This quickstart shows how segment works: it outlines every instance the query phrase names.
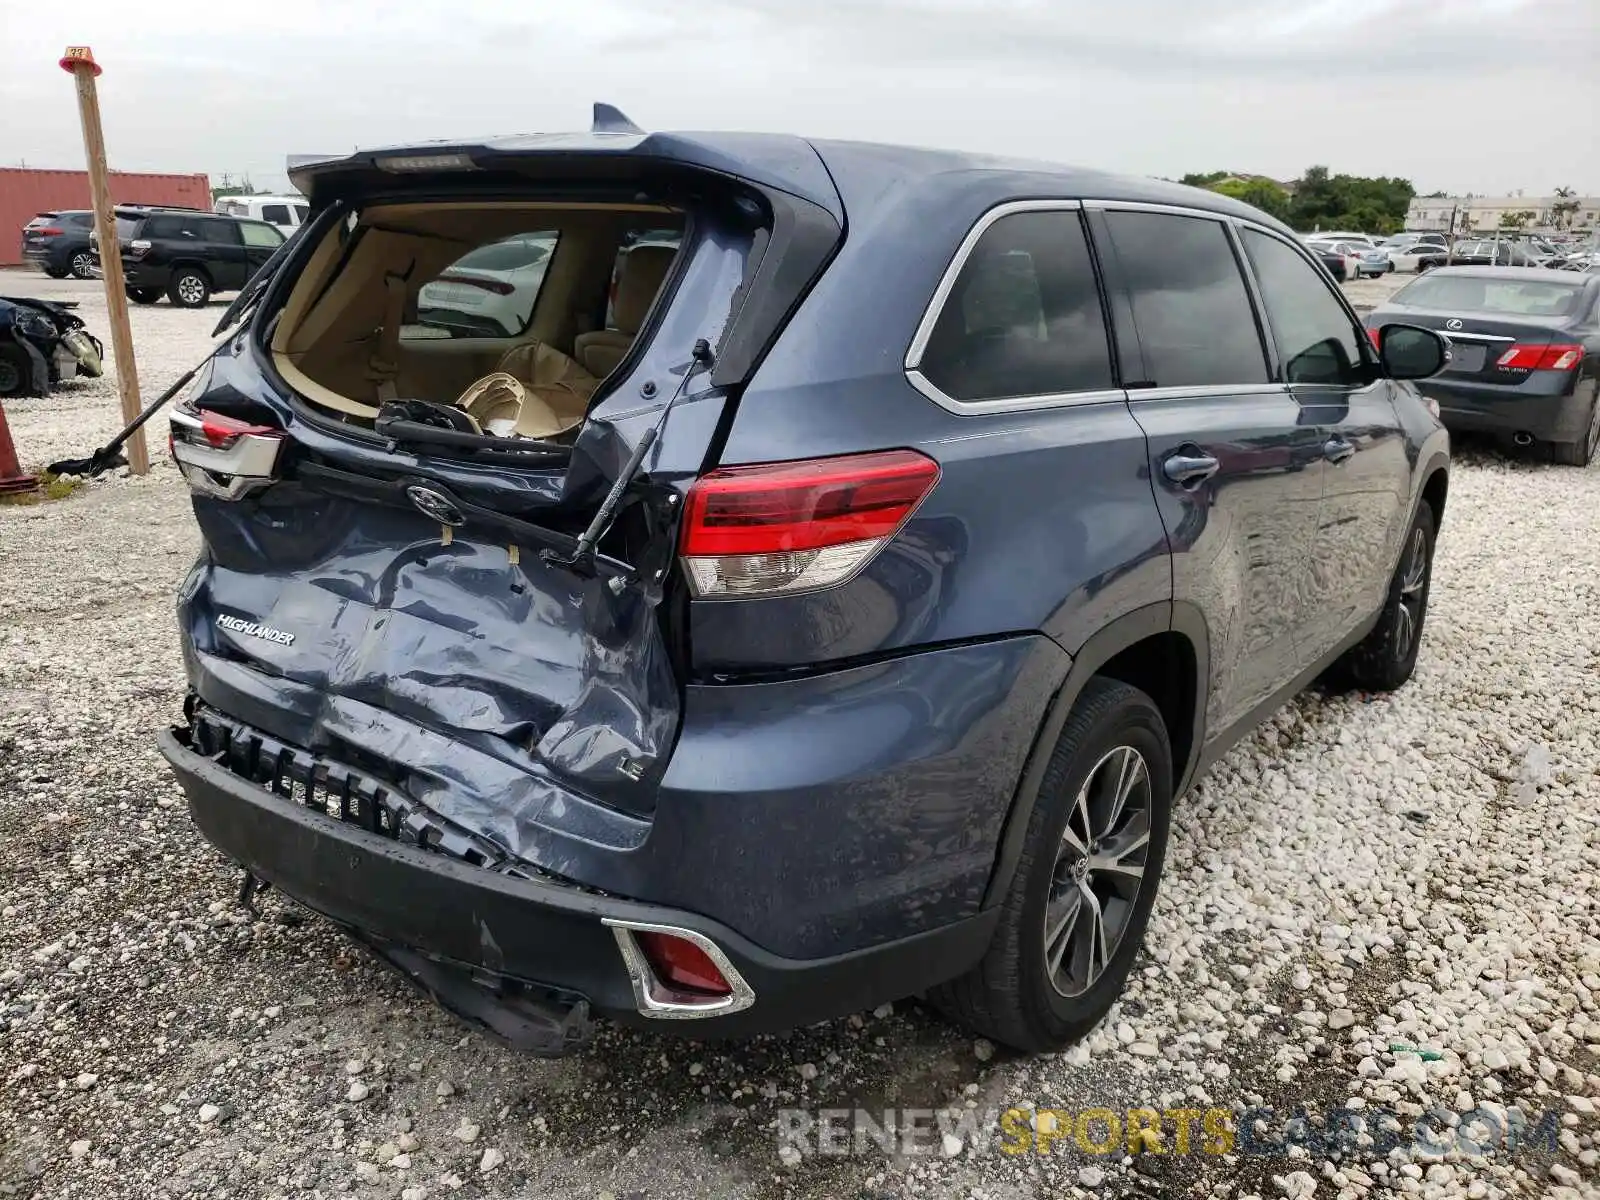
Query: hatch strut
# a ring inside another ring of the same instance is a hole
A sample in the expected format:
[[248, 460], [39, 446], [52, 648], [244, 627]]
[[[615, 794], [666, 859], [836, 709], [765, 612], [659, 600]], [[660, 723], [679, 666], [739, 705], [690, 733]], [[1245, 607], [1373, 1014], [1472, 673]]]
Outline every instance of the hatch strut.
[[645, 431], [589, 525], [579, 537], [570, 556], [548, 549], [541, 553], [545, 561], [587, 575], [593, 573], [595, 551], [599, 542], [609, 529], [619, 510], [624, 492], [637, 473], [644, 458], [661, 433], [673, 407], [682, 396], [690, 380], [698, 373], [709, 371], [714, 363], [715, 357], [707, 340], [701, 337], [694, 343], [690, 361], [678, 386], [663, 407], [654, 424]]

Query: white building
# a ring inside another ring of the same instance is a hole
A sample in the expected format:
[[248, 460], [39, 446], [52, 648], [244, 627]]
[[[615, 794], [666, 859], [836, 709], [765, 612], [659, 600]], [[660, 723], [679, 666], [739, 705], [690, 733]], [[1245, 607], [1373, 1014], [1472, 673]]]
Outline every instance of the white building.
[[[1457, 232], [1474, 231], [1488, 232], [1501, 227], [1506, 214], [1533, 213], [1524, 226], [1529, 230], [1549, 232], [1556, 228], [1553, 206], [1562, 199], [1555, 196], [1468, 196], [1416, 197], [1411, 201], [1406, 218], [1406, 229], [1422, 231], [1449, 231], [1453, 215]], [[1572, 196], [1568, 202], [1576, 202], [1577, 208], [1568, 215], [1565, 227], [1577, 231], [1592, 231], [1600, 226], [1600, 196]]]

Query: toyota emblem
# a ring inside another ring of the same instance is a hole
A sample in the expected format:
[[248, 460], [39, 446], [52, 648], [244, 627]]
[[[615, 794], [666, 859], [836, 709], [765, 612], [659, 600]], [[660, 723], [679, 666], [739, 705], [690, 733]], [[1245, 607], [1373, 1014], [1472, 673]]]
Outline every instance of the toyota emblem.
[[1450, 330], [1461, 330], [1463, 327], [1463, 321], [1458, 318], [1451, 318], [1445, 322], [1445, 327]]
[[443, 494], [433, 489], [419, 485], [411, 485], [406, 488], [407, 497], [421, 513], [447, 526], [461, 526], [465, 519], [457, 505]]

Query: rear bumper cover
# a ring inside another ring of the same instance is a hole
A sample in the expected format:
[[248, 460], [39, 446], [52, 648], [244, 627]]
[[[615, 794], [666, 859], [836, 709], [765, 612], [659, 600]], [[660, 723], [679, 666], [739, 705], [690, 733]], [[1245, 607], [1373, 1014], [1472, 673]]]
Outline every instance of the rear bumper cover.
[[695, 1034], [741, 1034], [789, 1029], [907, 995], [959, 974], [978, 960], [987, 946], [999, 912], [992, 910], [918, 935], [829, 958], [800, 960], [772, 955], [725, 926], [695, 913], [609, 896], [558, 882], [512, 877], [348, 825], [247, 780], [188, 746], [177, 732], [160, 735], [160, 747], [186, 793], [193, 819], [205, 837], [227, 856], [285, 894], [344, 926], [458, 1014], [505, 1035], [504, 1021], [485, 1020], [481, 1010], [507, 1009], [506, 984], [526, 986], [548, 1003], [571, 1008], [579, 1003], [632, 1024], [641, 1022], [628, 969], [607, 919], [642, 925], [665, 925], [698, 933], [716, 944], [754, 992], [754, 1003], [738, 1013], [650, 1025]]
[[1587, 393], [1583, 390], [1566, 394], [1539, 393], [1525, 387], [1503, 387], [1442, 381], [1438, 377], [1418, 383], [1419, 391], [1439, 404], [1441, 421], [1450, 429], [1508, 434], [1525, 432], [1542, 441], [1563, 442], [1577, 440], [1586, 431], [1588, 422]]

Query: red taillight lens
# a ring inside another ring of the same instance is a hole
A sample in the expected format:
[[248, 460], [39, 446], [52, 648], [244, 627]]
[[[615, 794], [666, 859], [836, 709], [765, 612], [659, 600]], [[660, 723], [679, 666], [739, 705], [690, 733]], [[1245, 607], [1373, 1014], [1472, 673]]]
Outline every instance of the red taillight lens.
[[62, 236], [65, 232], [62, 228], [56, 227], [41, 227], [32, 231], [37, 235], [47, 237]]
[[941, 470], [934, 460], [908, 449], [718, 470], [699, 479], [689, 492], [681, 538], [682, 557], [695, 594], [702, 597], [756, 596], [808, 590], [839, 583], [860, 569], [901, 527], [936, 484]]
[[1564, 371], [1576, 369], [1583, 359], [1583, 347], [1571, 344], [1527, 345], [1518, 344], [1507, 349], [1496, 362], [1498, 368], [1526, 370], [1538, 369]]
[[1381, 349], [1381, 332], [1380, 328], [1374, 327], [1369, 327], [1367, 331], [1370, 340], [1375, 349]]
[[213, 447], [220, 449], [230, 447], [241, 435], [271, 436], [276, 437], [281, 436], [282, 430], [254, 424], [208, 410], [199, 410], [198, 414], [201, 421], [200, 429], [207, 443]]
[[467, 285], [499, 295], [511, 295], [515, 290], [514, 286], [504, 281], [456, 274], [445, 274], [437, 278], [436, 283]]
[[733, 989], [706, 951], [689, 940], [669, 934], [640, 931], [635, 936], [640, 948], [661, 981], [678, 990], [711, 996], [729, 996]]

